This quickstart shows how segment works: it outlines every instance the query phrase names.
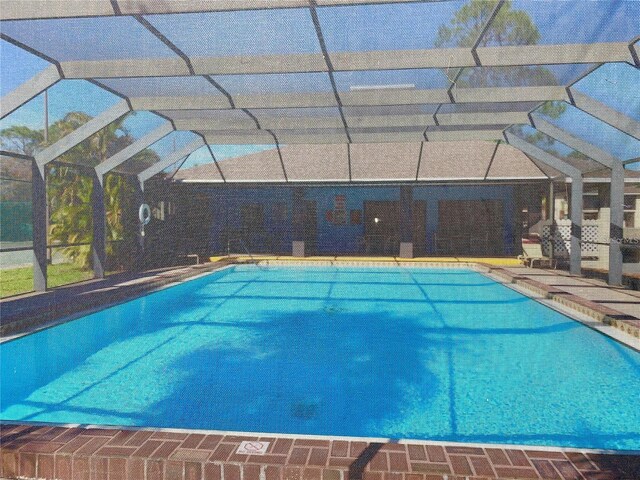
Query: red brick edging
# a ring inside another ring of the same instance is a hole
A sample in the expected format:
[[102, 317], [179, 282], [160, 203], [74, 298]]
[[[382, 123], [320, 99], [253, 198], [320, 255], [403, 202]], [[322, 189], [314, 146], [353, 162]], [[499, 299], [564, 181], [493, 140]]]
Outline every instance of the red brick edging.
[[[0, 474], [3, 478], [37, 478], [67, 480], [389, 480], [417, 480], [552, 479], [632, 480], [640, 478], [640, 455], [608, 454], [589, 451], [490, 446], [466, 446], [462, 444], [428, 443], [369, 443], [361, 440], [282, 437], [261, 437], [154, 430], [130, 430], [91, 428], [77, 428], [0, 424], [1, 457]], [[235, 453], [242, 440], [270, 441], [266, 455], [239, 455]]]

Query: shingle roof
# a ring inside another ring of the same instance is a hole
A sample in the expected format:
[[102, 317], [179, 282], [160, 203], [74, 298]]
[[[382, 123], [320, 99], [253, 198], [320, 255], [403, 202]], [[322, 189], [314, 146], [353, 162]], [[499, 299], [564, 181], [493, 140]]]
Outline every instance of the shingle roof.
[[[462, 180], [525, 180], [549, 178], [525, 154], [503, 142], [496, 148], [496, 142], [476, 141], [461, 142], [387, 143], [364, 144], [290, 145], [279, 147], [288, 181], [349, 181], [349, 171], [353, 181], [396, 181], [419, 180], [423, 181]], [[220, 161], [218, 165], [228, 181], [250, 181], [259, 182], [282, 181], [284, 177], [278, 155], [276, 148]], [[211, 163], [179, 170], [174, 179], [186, 181], [218, 181], [219, 177], [216, 164]]]

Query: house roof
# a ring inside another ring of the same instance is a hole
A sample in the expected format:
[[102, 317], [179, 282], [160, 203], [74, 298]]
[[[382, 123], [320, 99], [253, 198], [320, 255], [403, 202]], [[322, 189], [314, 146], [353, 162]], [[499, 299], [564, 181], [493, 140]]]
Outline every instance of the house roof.
[[280, 164], [277, 148], [218, 161], [217, 165], [211, 163], [180, 169], [173, 178], [185, 182], [222, 182], [221, 172], [227, 182], [270, 182], [283, 180], [283, 166], [289, 182], [410, 181], [450, 181], [541, 180], [549, 178], [522, 152], [504, 143], [477, 141], [456, 142], [350, 144], [290, 145], [280, 147], [282, 162]]

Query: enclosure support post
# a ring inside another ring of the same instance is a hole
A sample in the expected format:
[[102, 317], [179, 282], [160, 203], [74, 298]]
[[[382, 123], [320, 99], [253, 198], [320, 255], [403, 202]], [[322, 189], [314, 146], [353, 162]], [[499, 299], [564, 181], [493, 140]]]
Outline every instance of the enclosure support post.
[[104, 177], [96, 172], [93, 178], [92, 200], [93, 224], [92, 258], [94, 278], [104, 278], [105, 274], [106, 254], [106, 213], [104, 201], [104, 188], [103, 183]]
[[583, 180], [581, 175], [576, 175], [571, 177], [571, 197], [570, 216], [571, 220], [570, 255], [570, 273], [573, 275], [581, 275], [581, 242], [582, 228], [583, 206]]
[[305, 213], [304, 196], [304, 187], [294, 187], [292, 190], [292, 256], [297, 257], [305, 257], [304, 229], [304, 217]]
[[623, 238], [624, 206], [624, 167], [621, 163], [614, 166], [611, 170], [610, 201], [610, 219], [609, 242], [609, 268], [608, 283], [611, 285], [621, 285], [623, 272], [623, 260], [621, 248], [621, 243]]
[[39, 292], [44, 292], [47, 288], [47, 206], [45, 169], [40, 170], [35, 159], [32, 162], [32, 214], [33, 236], [33, 281], [34, 291]]
[[509, 144], [517, 148], [527, 155], [529, 155], [571, 178], [571, 197], [570, 216], [571, 220], [570, 253], [570, 273], [573, 275], [581, 275], [581, 235], [583, 211], [583, 184], [582, 171], [520, 137], [509, 132], [504, 135]]
[[399, 256], [402, 258], [413, 258], [413, 191], [412, 186], [408, 185], [400, 186], [400, 249]]
[[549, 233], [549, 252], [548, 250], [549, 257], [553, 259], [555, 254], [554, 242], [555, 230], [555, 200], [554, 183], [552, 179], [549, 184], [549, 190], [548, 199], [549, 197], [548, 213], [550, 222]]

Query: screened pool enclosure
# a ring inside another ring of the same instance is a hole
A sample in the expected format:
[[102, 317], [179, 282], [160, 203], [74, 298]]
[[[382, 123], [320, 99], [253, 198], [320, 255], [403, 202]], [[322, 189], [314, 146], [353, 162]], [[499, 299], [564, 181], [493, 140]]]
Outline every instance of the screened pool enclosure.
[[[640, 273], [640, 23], [640, 2], [632, 0], [559, 1], [505, 0], [396, 1], [392, 0], [221, 0], [217, 2], [133, 0], [4, 0], [0, 9], [2, 46], [1, 159], [2, 268], [26, 268], [27, 286], [12, 293], [37, 290], [126, 270], [150, 268], [235, 252], [296, 255], [445, 256], [514, 256], [521, 253], [523, 238], [538, 238], [546, 254], [578, 276], [584, 267], [607, 272], [609, 283], [619, 285], [625, 273]], [[138, 218], [140, 205], [149, 203], [152, 219], [145, 227]]]

